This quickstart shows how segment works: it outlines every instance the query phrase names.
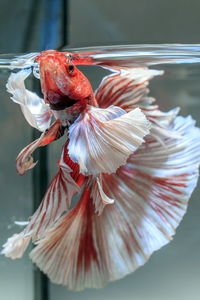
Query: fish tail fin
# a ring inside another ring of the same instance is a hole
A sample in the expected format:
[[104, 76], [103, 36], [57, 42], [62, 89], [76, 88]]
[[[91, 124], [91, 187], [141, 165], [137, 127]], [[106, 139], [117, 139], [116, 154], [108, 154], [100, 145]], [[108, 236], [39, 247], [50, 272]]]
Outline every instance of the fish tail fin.
[[67, 153], [67, 144], [63, 150], [61, 158], [59, 162], [59, 170], [50, 183], [42, 201], [38, 208], [33, 215], [29, 218], [27, 226], [25, 227], [23, 231], [10, 237], [4, 245], [1, 254], [3, 254], [7, 257], [14, 259], [22, 257], [31, 239], [34, 243], [45, 235], [45, 232], [49, 230], [62, 214], [68, 210], [71, 203], [72, 198], [75, 193], [79, 192], [79, 187], [83, 184], [84, 180], [84, 176], [79, 173], [79, 169], [76, 164], [71, 161]]
[[[108, 282], [119, 279], [132, 272], [145, 263], [152, 253], [171, 241], [176, 229], [185, 213], [190, 196], [196, 185], [198, 177], [198, 168], [200, 161], [200, 130], [195, 127], [194, 121], [190, 118], [177, 117], [170, 126], [184, 137], [180, 140], [165, 138], [165, 148], [155, 140], [141, 146], [137, 152], [130, 156], [126, 164], [118, 169], [116, 173], [108, 174], [101, 174], [99, 178], [93, 178], [91, 182], [86, 182], [79, 202], [73, 209], [62, 216], [37, 244], [36, 248], [31, 253], [31, 257], [41, 270], [48, 275], [53, 282], [65, 285], [74, 290], [81, 290], [85, 288], [100, 288]], [[103, 208], [99, 202], [103, 201]]]
[[70, 289], [81, 290], [86, 286], [91, 287], [102, 287], [103, 274], [98, 273], [104, 273], [100, 265], [102, 263], [101, 254], [97, 249], [100, 245], [97, 244], [96, 237], [95, 219], [97, 216], [94, 212], [94, 205], [91, 198], [89, 188], [86, 186], [77, 205], [72, 210], [62, 217], [52, 229], [46, 234], [44, 239], [38, 242], [37, 246], [30, 254], [32, 261], [45, 273], [50, 277], [51, 281], [59, 284], [68, 285]]
[[9, 258], [14, 259], [21, 258], [23, 254], [28, 246], [30, 241], [30, 237], [25, 237], [22, 231], [21, 233], [17, 234], [15, 234], [9, 238], [3, 246], [3, 248], [1, 252], [0, 253], [2, 255], [4, 255]]
[[[100, 288], [104, 286], [109, 282], [123, 277], [133, 271], [147, 260], [147, 257], [144, 250], [137, 240], [137, 233], [130, 222], [129, 217], [120, 211], [120, 207], [111, 201], [103, 210], [96, 212], [99, 205], [99, 199], [94, 198], [94, 191], [91, 182], [84, 189], [77, 206], [60, 218], [53, 228], [48, 231], [43, 239], [38, 242], [36, 247], [30, 254], [32, 261], [55, 283], [65, 285], [72, 290], [82, 290], [85, 288]], [[97, 192], [97, 198], [101, 195], [105, 200], [105, 194]]]

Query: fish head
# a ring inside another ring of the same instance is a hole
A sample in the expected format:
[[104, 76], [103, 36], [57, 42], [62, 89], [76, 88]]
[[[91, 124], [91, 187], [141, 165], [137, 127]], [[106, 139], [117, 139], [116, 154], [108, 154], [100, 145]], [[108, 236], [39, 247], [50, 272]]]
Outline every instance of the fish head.
[[60, 52], [53, 50], [49, 50], [47, 51], [43, 51], [36, 59], [39, 65], [41, 85], [42, 93], [44, 94], [44, 98], [45, 102], [50, 104], [50, 107], [54, 110], [62, 110], [73, 106], [76, 110], [83, 110], [85, 106], [91, 102], [94, 97], [93, 90], [89, 81], [85, 76], [72, 62], [70, 58], [70, 53], [67, 57], [66, 52]]

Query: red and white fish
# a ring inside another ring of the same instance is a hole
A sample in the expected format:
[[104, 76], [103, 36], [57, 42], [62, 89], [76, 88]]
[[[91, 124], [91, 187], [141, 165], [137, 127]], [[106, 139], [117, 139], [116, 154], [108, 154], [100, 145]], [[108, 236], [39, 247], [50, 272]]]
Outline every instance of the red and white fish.
[[[45, 146], [65, 134], [66, 140], [62, 150], [58, 172], [51, 182], [43, 200], [23, 231], [9, 238], [1, 252], [12, 259], [21, 258], [31, 239], [36, 246], [30, 253], [31, 260], [55, 283], [66, 285], [71, 289], [81, 290], [87, 287], [92, 288], [103, 287], [107, 282], [116, 280], [132, 272], [145, 263], [153, 252], [169, 242], [186, 211], [189, 198], [197, 183], [200, 158], [200, 131], [191, 117], [177, 116], [179, 109], [174, 109], [168, 112], [161, 112], [152, 98], [148, 96], [148, 83], [154, 76], [161, 75], [161, 71], [140, 67], [121, 69], [121, 65], [108, 65], [117, 72], [104, 78], [95, 93], [89, 81], [76, 66], [76, 64], [92, 64], [92, 59], [80, 58], [78, 54], [63, 53], [51, 50], [32, 57], [39, 63], [39, 74], [34, 73], [40, 79], [44, 100], [25, 88], [24, 81], [31, 73], [31, 69], [24, 69], [10, 75], [7, 85], [8, 92], [12, 94], [12, 100], [19, 104], [28, 123], [42, 132], [41, 137], [22, 150], [17, 159], [17, 172], [23, 174], [35, 165], [31, 155], [36, 148]], [[69, 209], [73, 196], [78, 193], [80, 202], [73, 208]], [[103, 66], [108, 67], [106, 62]]]

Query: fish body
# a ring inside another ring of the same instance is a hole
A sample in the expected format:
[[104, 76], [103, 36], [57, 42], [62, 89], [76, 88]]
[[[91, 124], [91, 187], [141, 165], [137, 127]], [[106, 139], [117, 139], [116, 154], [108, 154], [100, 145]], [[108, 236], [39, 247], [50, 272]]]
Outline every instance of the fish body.
[[[31, 155], [36, 148], [45, 146], [65, 134], [66, 139], [58, 165], [58, 172], [52, 180], [40, 205], [22, 232], [13, 236], [5, 243], [2, 253], [13, 259], [21, 257], [31, 240], [36, 246], [31, 252], [30, 257], [42, 271], [46, 273], [53, 282], [65, 285], [74, 290], [81, 290], [87, 287], [92, 288], [103, 287], [107, 282], [116, 280], [132, 272], [145, 263], [152, 253], [169, 242], [186, 211], [189, 198], [197, 183], [200, 158], [200, 131], [191, 117], [177, 116], [179, 109], [173, 109], [168, 112], [161, 112], [154, 99], [148, 96], [148, 83], [154, 76], [161, 75], [162, 71], [152, 70], [142, 67], [121, 69], [117, 66], [113, 66], [115, 73], [103, 78], [97, 90], [93, 92], [90, 82], [77, 67], [78, 64], [93, 64], [86, 58], [82, 59], [77, 55], [50, 50], [43, 52], [35, 58], [39, 65], [41, 87], [44, 100], [25, 88], [24, 81], [32, 71], [24, 70], [10, 75], [7, 85], [8, 92], [12, 94], [12, 100], [19, 104], [28, 123], [42, 132], [41, 137], [23, 149], [17, 159], [17, 171], [21, 175], [35, 166]], [[74, 195], [78, 195], [79, 201], [75, 207], [71, 208]], [[56, 120], [52, 123], [54, 116]]]

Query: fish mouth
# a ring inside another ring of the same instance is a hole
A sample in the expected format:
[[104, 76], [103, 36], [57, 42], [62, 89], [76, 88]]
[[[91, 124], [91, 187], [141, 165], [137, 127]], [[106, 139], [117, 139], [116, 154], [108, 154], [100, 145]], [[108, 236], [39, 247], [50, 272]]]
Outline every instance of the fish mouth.
[[59, 97], [59, 101], [58, 99], [54, 99], [50, 101], [49, 100], [50, 108], [53, 110], [60, 111], [58, 110], [63, 110], [72, 106], [77, 103], [78, 100], [70, 98], [71, 97], [65, 96], [61, 96], [63, 97]]

